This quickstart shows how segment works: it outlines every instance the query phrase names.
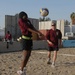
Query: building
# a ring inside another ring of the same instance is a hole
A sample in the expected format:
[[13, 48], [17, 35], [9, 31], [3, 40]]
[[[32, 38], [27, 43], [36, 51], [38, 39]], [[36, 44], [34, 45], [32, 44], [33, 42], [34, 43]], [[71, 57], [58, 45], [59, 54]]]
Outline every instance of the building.
[[[13, 38], [16, 39], [20, 36], [21, 36], [21, 32], [18, 25], [18, 18], [19, 18], [18, 14], [14, 15], [13, 16], [11, 15], [5, 15], [5, 35], [7, 31], [11, 31], [9, 32], [11, 33]], [[30, 18], [29, 19], [36, 29], [39, 29], [39, 20], [38, 19]], [[33, 38], [33, 39], [37, 39], [36, 35], [37, 36], [38, 35], [32, 34], [34, 35]]]
[[0, 29], [0, 42], [5, 36], [5, 29], [3, 28], [4, 29]]
[[[51, 26], [51, 23], [54, 22], [56, 23], [57, 29], [61, 30], [62, 34], [62, 39], [69, 39], [67, 38], [69, 37], [64, 35], [68, 32], [73, 32], [75, 37], [75, 26], [73, 25], [68, 25], [68, 21], [64, 20], [55, 20], [47, 21], [43, 21], [39, 22], [39, 19], [31, 18], [29, 18], [29, 19], [35, 28], [41, 32], [45, 35], [46, 35], [47, 30], [49, 30]], [[13, 16], [11, 15], [5, 15], [5, 35], [8, 30], [9, 30], [12, 35], [12, 36], [15, 40], [19, 37], [21, 36], [21, 32], [18, 25], [18, 18], [19, 18], [18, 14], [14, 15]], [[34, 40], [38, 40], [39, 39], [37, 34], [34, 34], [33, 32], [32, 37], [33, 35], [32, 39]], [[72, 37], [73, 37], [73, 36], [72, 35]], [[43, 39], [44, 41], [44, 38]]]

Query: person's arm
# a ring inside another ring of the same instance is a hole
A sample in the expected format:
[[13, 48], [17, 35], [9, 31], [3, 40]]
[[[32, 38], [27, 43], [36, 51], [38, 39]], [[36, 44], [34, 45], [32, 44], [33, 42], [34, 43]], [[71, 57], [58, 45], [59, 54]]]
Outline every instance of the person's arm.
[[12, 35], [10, 33], [10, 40], [12, 40]]
[[33, 33], [40, 34], [38, 32], [30, 28], [28, 28], [28, 32], [29, 31]]
[[59, 46], [62, 46], [62, 34], [60, 30], [59, 33], [59, 39], [58, 40]]
[[50, 31], [47, 31], [46, 37], [47, 43], [53, 46], [54, 44], [49, 40], [50, 38]]
[[42, 33], [35, 28], [30, 21], [31, 20], [28, 20], [29, 26], [28, 30], [33, 33], [35, 33], [39, 35], [42, 35]]
[[59, 41], [59, 45], [62, 45], [62, 39], [57, 40]]
[[34, 30], [30, 28], [28, 28], [28, 32], [29, 30], [30, 32], [38, 34], [38, 36], [42, 36], [43, 34], [37, 30]]
[[55, 45], [49, 40], [47, 40], [48, 44], [52, 45], [53, 46]]

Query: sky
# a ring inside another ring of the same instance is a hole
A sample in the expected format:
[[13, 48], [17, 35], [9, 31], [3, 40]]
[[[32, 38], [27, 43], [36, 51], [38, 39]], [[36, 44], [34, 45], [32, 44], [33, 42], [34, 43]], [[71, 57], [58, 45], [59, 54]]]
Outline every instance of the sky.
[[34, 18], [38, 19], [43, 16], [40, 15], [40, 9], [43, 8], [47, 8], [49, 11], [49, 15], [46, 17], [48, 17], [52, 20], [59, 20], [64, 19], [70, 21], [71, 21], [70, 16], [71, 13], [74, 12], [75, 12], [75, 0], [0, 0], [0, 28], [4, 28], [5, 26], [5, 15], [13, 15], [17, 14], [22, 11], [25, 11], [28, 15], [29, 18]]

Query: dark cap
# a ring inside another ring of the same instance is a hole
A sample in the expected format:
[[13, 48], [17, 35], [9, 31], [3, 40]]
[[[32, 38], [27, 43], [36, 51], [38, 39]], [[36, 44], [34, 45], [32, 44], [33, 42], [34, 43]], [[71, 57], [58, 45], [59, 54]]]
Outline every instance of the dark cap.
[[56, 23], [52, 23], [51, 26], [56, 26]]

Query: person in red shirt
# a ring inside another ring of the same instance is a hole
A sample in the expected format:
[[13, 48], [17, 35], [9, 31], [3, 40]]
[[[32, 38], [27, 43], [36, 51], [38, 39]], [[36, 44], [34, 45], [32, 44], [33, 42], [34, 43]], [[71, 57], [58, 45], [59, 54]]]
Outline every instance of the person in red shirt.
[[9, 47], [9, 43], [11, 42], [12, 38], [12, 36], [8, 30], [5, 36], [5, 39], [7, 43], [6, 47], [7, 46], [8, 49]]
[[18, 75], [22, 75], [24, 71], [24, 75], [26, 75], [26, 72], [24, 70], [26, 67], [28, 61], [31, 54], [33, 44], [32, 41], [32, 33], [35, 33], [39, 35], [42, 35], [39, 31], [34, 28], [34, 27], [28, 19], [28, 17], [27, 13], [26, 13], [23, 11], [19, 13], [19, 17], [18, 24], [20, 28], [22, 35], [21, 39], [22, 38], [21, 40], [23, 53], [23, 59], [21, 63], [20, 69], [21, 70], [17, 71]]
[[50, 31], [49, 29], [46, 35], [46, 39], [48, 43], [48, 57], [47, 64], [48, 64], [52, 63], [50, 62], [51, 58], [51, 51], [54, 51], [54, 57], [53, 55], [52, 65], [50, 66], [54, 67], [55, 66], [55, 62], [57, 57], [57, 52], [59, 49], [59, 45], [61, 45], [62, 34], [60, 30], [56, 29], [56, 24], [54, 23], [52, 23]]

